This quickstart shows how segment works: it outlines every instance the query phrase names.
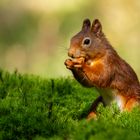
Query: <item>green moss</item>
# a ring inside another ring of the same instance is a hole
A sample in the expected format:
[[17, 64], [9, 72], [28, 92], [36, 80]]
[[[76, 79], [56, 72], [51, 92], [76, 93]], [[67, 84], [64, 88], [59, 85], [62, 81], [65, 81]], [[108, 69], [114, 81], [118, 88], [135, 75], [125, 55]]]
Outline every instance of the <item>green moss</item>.
[[1, 70], [0, 73], [0, 139], [15, 139], [26, 139], [43, 140], [47, 139], [52, 140], [62, 140], [66, 139], [75, 140], [93, 140], [106, 140], [110, 139], [117, 140], [136, 140], [140, 139], [140, 113], [139, 109], [135, 109], [130, 113], [125, 112], [121, 114], [115, 106], [105, 108], [101, 105], [98, 109], [98, 119], [94, 121], [87, 122], [87, 120], [83, 118], [86, 114], [92, 102], [98, 95], [97, 91], [93, 88], [89, 89], [83, 87], [74, 80], [70, 78], [48, 79], [42, 79], [38, 77], [31, 75], [22, 75], [17, 72], [10, 74]]

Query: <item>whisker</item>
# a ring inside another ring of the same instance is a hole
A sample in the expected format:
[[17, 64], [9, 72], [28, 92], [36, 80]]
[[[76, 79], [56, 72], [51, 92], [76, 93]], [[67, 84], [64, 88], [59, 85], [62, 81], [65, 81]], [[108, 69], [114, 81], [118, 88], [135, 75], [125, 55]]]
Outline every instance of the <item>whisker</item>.
[[67, 46], [61, 43], [58, 48], [58, 53], [65, 54], [67, 54], [68, 50], [68, 47], [65, 47]]
[[68, 57], [68, 48], [66, 48], [66, 45], [61, 43], [61, 45], [60, 43], [57, 50], [57, 54], [59, 58], [61, 61], [65, 61]]

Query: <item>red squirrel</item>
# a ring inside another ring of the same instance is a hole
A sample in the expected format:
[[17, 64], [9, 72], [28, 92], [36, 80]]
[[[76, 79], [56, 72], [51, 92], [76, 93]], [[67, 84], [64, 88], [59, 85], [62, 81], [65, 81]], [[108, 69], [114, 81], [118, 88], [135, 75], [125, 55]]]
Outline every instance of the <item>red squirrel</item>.
[[131, 111], [134, 106], [139, 105], [140, 101], [140, 84], [136, 74], [130, 65], [121, 58], [114, 49], [106, 38], [102, 30], [102, 26], [99, 20], [95, 19], [91, 25], [90, 19], [86, 19], [83, 21], [83, 25], [81, 31], [71, 38], [70, 47], [68, 51], [68, 55], [70, 58], [65, 61], [65, 64], [68, 69], [71, 70], [76, 80], [84, 86], [89, 87], [96, 87], [101, 95], [93, 102], [88, 114], [88, 118], [96, 117], [96, 109], [99, 103], [102, 102], [104, 106], [109, 105], [113, 102], [115, 101], [119, 107], [120, 111], [125, 111], [123, 110]]

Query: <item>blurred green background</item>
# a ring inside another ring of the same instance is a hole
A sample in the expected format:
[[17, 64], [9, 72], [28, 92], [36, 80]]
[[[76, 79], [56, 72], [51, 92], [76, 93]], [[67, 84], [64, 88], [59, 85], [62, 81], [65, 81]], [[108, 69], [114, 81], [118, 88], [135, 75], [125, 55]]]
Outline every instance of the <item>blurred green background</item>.
[[9, 71], [13, 71], [16, 69], [21, 73], [30, 73], [39, 75], [45, 77], [53, 77], [66, 76], [72, 74], [64, 67], [64, 62], [67, 57], [67, 50], [69, 46], [69, 42], [71, 37], [76, 33], [80, 31], [83, 19], [88, 17], [92, 20], [95, 18], [99, 18], [102, 23], [104, 32], [111, 43], [116, 50], [117, 50], [121, 57], [125, 59], [134, 69], [140, 78], [140, 10], [140, 0], [106, 0], [108, 1], [102, 0], [99, 1], [95, 0], [87, 0], [89, 1], [81, 0], [68, 0], [70, 1], [62, 0], [0, 0], [0, 67]]

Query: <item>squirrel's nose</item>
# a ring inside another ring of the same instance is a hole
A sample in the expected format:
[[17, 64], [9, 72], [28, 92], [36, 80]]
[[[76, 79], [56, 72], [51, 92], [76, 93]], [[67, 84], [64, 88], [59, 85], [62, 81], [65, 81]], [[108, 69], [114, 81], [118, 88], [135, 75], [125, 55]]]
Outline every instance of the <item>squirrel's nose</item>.
[[70, 48], [68, 51], [68, 56], [74, 58], [75, 57], [79, 57], [80, 55], [80, 51], [81, 50], [77, 49]]
[[74, 56], [72, 52], [70, 51], [68, 51], [68, 56], [72, 58], [74, 58]]
[[68, 52], [68, 56], [74, 58], [75, 50], [74, 48], [69, 48]]

